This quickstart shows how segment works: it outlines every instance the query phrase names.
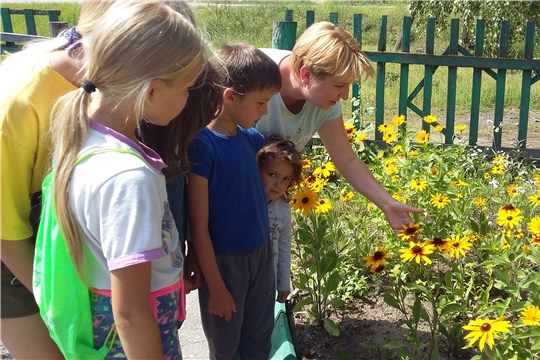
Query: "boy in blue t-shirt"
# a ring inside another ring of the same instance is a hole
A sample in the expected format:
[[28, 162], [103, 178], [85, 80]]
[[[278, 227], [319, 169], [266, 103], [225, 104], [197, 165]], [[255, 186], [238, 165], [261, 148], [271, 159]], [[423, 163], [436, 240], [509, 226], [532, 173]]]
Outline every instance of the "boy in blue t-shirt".
[[208, 341], [211, 359], [268, 359], [271, 347], [271, 335], [273, 327], [273, 311], [275, 299], [275, 284], [273, 267], [272, 248], [269, 239], [269, 224], [266, 199], [255, 155], [264, 143], [264, 137], [253, 127], [261, 117], [267, 113], [267, 102], [281, 88], [281, 78], [277, 64], [258, 49], [246, 43], [219, 47], [212, 61], [215, 66], [224, 68], [223, 93], [223, 105], [220, 113], [209, 125], [198, 134], [188, 149], [190, 164], [187, 189], [192, 240], [197, 258], [204, 276], [204, 282], [199, 291], [199, 297], [203, 329]]

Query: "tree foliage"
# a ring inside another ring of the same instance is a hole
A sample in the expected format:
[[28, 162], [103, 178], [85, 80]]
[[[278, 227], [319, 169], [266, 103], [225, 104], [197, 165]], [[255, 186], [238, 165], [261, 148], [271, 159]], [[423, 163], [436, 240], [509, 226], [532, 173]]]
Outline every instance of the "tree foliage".
[[527, 21], [532, 21], [536, 23], [536, 39], [540, 34], [540, 1], [510, 1], [488, 0], [482, 1], [460, 0], [431, 0], [429, 1], [409, 1], [410, 12], [413, 17], [416, 31], [425, 31], [425, 25], [428, 18], [436, 18], [436, 31], [445, 32], [449, 27], [449, 18], [460, 18], [460, 32], [462, 46], [470, 49], [474, 48], [474, 40], [476, 29], [476, 21], [482, 18], [485, 22], [485, 37], [484, 56], [494, 56], [498, 54], [501, 21], [506, 20], [510, 21], [509, 48], [509, 56], [522, 56], [526, 25]]

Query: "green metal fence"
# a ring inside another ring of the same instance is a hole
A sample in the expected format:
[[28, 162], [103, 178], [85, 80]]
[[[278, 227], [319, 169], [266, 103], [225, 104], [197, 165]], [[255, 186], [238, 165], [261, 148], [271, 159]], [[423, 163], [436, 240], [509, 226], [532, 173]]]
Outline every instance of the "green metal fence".
[[[473, 68], [473, 82], [471, 91], [470, 126], [469, 145], [476, 145], [478, 141], [480, 98], [483, 72], [496, 81], [493, 135], [493, 148], [501, 148], [503, 112], [507, 71], [514, 70], [522, 73], [518, 136], [519, 150], [526, 150], [532, 156], [540, 158], [540, 150], [526, 148], [531, 89], [540, 79], [540, 59], [533, 59], [535, 24], [527, 21], [523, 58], [508, 58], [508, 42], [510, 25], [508, 21], [503, 21], [501, 26], [498, 57], [492, 58], [483, 57], [485, 20], [477, 20], [474, 53], [470, 52], [459, 44], [459, 19], [451, 19], [449, 45], [441, 55], [434, 54], [435, 28], [435, 19], [427, 19], [425, 54], [410, 53], [411, 17], [403, 17], [401, 52], [387, 52], [387, 16], [382, 16], [377, 51], [365, 51], [368, 58], [376, 64], [376, 92], [375, 117], [376, 127], [384, 123], [384, 100], [386, 63], [400, 63], [399, 103], [398, 108], [399, 114], [407, 114], [408, 108], [421, 117], [431, 114], [431, 100], [433, 89], [433, 75], [439, 67], [447, 67], [448, 77], [445, 127], [443, 131], [445, 144], [453, 144], [455, 119], [457, 75], [457, 68]], [[285, 21], [274, 21], [274, 31], [273, 48], [292, 49], [296, 38], [296, 26], [292, 26], [292, 11], [287, 10]], [[424, 65], [424, 78], [409, 94], [409, 68], [411, 64]], [[353, 18], [353, 34], [360, 46], [362, 45], [362, 14], [355, 14]], [[306, 16], [306, 28], [314, 22], [314, 11], [307, 11]], [[360, 82], [353, 84], [352, 97], [360, 98]], [[338, 26], [338, 13], [329, 13], [329, 21]], [[422, 104], [415, 104], [414, 100], [422, 92], [423, 97]], [[423, 123], [423, 129], [429, 132], [431, 127], [428, 123]], [[376, 131], [375, 140], [382, 140], [382, 134]]]

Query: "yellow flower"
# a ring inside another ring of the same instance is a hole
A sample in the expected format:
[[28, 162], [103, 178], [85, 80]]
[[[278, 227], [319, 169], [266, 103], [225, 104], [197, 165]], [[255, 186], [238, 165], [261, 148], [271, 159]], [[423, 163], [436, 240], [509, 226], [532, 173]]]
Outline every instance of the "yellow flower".
[[426, 123], [430, 124], [435, 122], [437, 121], [437, 117], [433, 115], [428, 115], [423, 118], [423, 119]]
[[498, 215], [497, 224], [500, 226], [506, 226], [510, 228], [511, 229], [513, 229], [513, 227], [518, 225], [519, 223], [523, 218], [523, 216], [518, 213], [514, 214], [510, 212], [503, 212], [499, 211]]
[[521, 212], [518, 208], [511, 204], [507, 204], [503, 206], [498, 210], [498, 216], [503, 216], [509, 213], [509, 214], [516, 215], [521, 213]]
[[397, 236], [401, 238], [403, 240], [409, 240], [414, 239], [414, 237], [424, 230], [419, 228], [419, 224], [415, 224], [412, 222], [410, 222], [409, 225], [402, 225], [403, 229], [399, 229], [399, 233]]
[[507, 191], [508, 195], [512, 197], [518, 196], [518, 194], [517, 185], [513, 184], [512, 184], [508, 186]]
[[389, 144], [396, 140], [397, 138], [397, 134], [396, 132], [392, 130], [393, 131], [386, 131], [388, 132], [384, 133], [383, 138], [384, 141]]
[[316, 206], [316, 214], [320, 214], [329, 212], [332, 208], [332, 205], [329, 199], [319, 199]]
[[456, 197], [460, 199], [464, 197], [462, 193], [458, 193], [457, 192]]
[[504, 164], [505, 162], [505, 156], [501, 155], [500, 155], [493, 157], [493, 163], [498, 164]]
[[502, 174], [504, 171], [504, 164], [496, 164], [492, 169], [492, 174]]
[[375, 268], [379, 267], [381, 265], [387, 265], [386, 258], [393, 256], [387, 252], [389, 248], [389, 247], [384, 246], [386, 247], [379, 247], [375, 250], [374, 250], [370, 256], [363, 257], [362, 259], [366, 261], [366, 267], [370, 267]]
[[421, 144], [424, 144], [428, 142], [429, 140], [429, 132], [428, 134], [425, 130], [421, 130], [415, 137], [416, 141]]
[[416, 156], [419, 155], [419, 152], [415, 150], [410, 150], [408, 156], [411, 158]]
[[502, 249], [507, 249], [511, 247], [511, 244], [505, 239], [504, 239], [502, 247]]
[[342, 197], [342, 201], [345, 202], [349, 201], [354, 197], [354, 193], [349, 191], [349, 192], [343, 195]]
[[371, 272], [375, 275], [379, 275], [381, 272], [385, 270], [386, 266], [386, 265], [381, 264], [375, 268], [373, 267], [371, 268]]
[[488, 179], [492, 176], [487, 172], [485, 173], [484, 174], [484, 179]]
[[540, 246], [540, 234], [539, 236], [533, 237], [530, 242], [531, 242], [531, 245], [536, 246]]
[[485, 206], [485, 199], [480, 197], [478, 198], [476, 198], [473, 202], [474, 205], [478, 207], [482, 207]]
[[394, 183], [399, 181], [399, 180], [396, 176], [392, 176], [391, 178], [391, 182]]
[[378, 158], [381, 159], [384, 157], [384, 152], [379, 152], [377, 155]]
[[535, 174], [534, 178], [536, 182], [540, 185], [540, 172], [536, 174]]
[[536, 216], [538, 217], [531, 218], [530, 222], [526, 225], [529, 227], [527, 227], [529, 232], [535, 235], [540, 236], [540, 216]]
[[301, 164], [302, 162], [302, 167], [303, 169], [307, 169], [311, 167], [311, 161], [308, 159], [303, 158]]
[[378, 126], [378, 131], [384, 134], [391, 131], [392, 132], [394, 132], [392, 125], [388, 124], [382, 124]]
[[401, 125], [405, 122], [405, 116], [403, 115], [399, 115], [401, 116], [395, 117], [392, 120], [393, 125], [397, 127]]
[[540, 310], [538, 306], [529, 306], [519, 313], [521, 314], [520, 319], [525, 325], [530, 326], [540, 326]]
[[438, 132], [442, 132], [444, 130], [444, 126], [440, 124], [439, 124], [435, 126], [435, 130]]
[[521, 248], [523, 253], [526, 254], [530, 254], [531, 250], [531, 248], [530, 247], [526, 245], [522, 245]]
[[417, 190], [421, 192], [427, 189], [428, 185], [427, 181], [418, 179], [413, 179], [410, 185], [408, 186], [414, 190]]
[[531, 196], [529, 196], [529, 201], [532, 205], [536, 206], [540, 206], [540, 189], [537, 193]]
[[386, 166], [385, 166], [384, 170], [387, 174], [391, 175], [395, 174], [398, 170], [398, 167], [395, 165], [388, 165]]
[[320, 193], [324, 187], [325, 186], [327, 185], [328, 181], [328, 179], [326, 179], [315, 177], [315, 179], [309, 183], [309, 188], [315, 192], [318, 193]]
[[460, 256], [465, 256], [466, 251], [470, 250], [472, 244], [467, 236], [461, 238], [459, 234], [448, 239], [447, 240], [448, 242], [443, 252], [448, 255], [450, 258], [454, 257], [459, 260]]
[[398, 250], [402, 253], [400, 256], [404, 261], [410, 261], [415, 260], [418, 265], [422, 259], [428, 264], [431, 264], [432, 262], [427, 255], [433, 253], [433, 245], [429, 245], [425, 243], [419, 243], [421, 242], [416, 243], [411, 241], [409, 244], [410, 248], [406, 249], [402, 249]]
[[438, 175], [439, 171], [436, 167], [432, 167], [434, 168], [431, 168], [431, 175], [435, 176]]
[[296, 193], [293, 199], [291, 207], [295, 210], [299, 212], [304, 215], [316, 209], [318, 203], [317, 200], [317, 195], [314, 191], [309, 188], [304, 188]]
[[450, 200], [448, 196], [440, 194], [441, 193], [436, 193], [435, 195], [431, 195], [431, 202], [433, 206], [439, 209], [441, 209], [445, 207], [449, 202], [450, 204]]
[[365, 139], [367, 135], [365, 132], [360, 132], [356, 138], [355, 137], [355, 141], [360, 142], [364, 140], [365, 140]]
[[331, 162], [327, 162], [326, 164], [322, 165], [314, 170], [313, 175], [319, 175], [325, 177], [329, 177], [336, 169], [333, 163]]
[[398, 145], [400, 144], [396, 145], [392, 148], [393, 155], [394, 154], [395, 154], [399, 152], [403, 152], [403, 148], [402, 145]]
[[467, 125], [456, 125], [456, 129], [461, 132], [463, 132], [466, 128], [467, 130]]
[[483, 351], [486, 342], [491, 349], [494, 344], [494, 339], [499, 337], [497, 333], [508, 332], [512, 326], [509, 321], [505, 320], [505, 315], [494, 320], [480, 318], [475, 320], [471, 320], [468, 325], [463, 326], [463, 330], [472, 331], [463, 338], [466, 339], [471, 338], [471, 339], [468, 345], [471, 346], [479, 339], [479, 347], [480, 351]]
[[436, 250], [442, 251], [445, 249], [449, 242], [447, 241], [450, 239], [443, 239], [439, 237], [436, 237], [431, 240], [426, 241], [426, 244], [433, 245]]

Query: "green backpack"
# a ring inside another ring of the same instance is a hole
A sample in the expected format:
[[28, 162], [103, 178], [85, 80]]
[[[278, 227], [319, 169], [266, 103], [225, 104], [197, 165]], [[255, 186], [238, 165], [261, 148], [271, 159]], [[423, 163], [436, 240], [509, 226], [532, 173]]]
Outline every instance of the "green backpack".
[[[53, 198], [53, 173], [49, 173], [45, 178], [42, 185], [42, 213], [37, 236], [34, 261], [33, 290], [42, 317], [53, 339], [66, 359], [104, 359], [108, 353], [112, 345], [116, 341], [117, 333], [113, 325], [103, 347], [98, 350], [94, 349], [93, 322], [89, 290], [78, 274], [70, 256], [65, 239], [57, 221]], [[105, 149], [92, 152], [78, 159], [75, 165], [95, 154], [106, 152], [119, 152], [132, 154], [142, 159], [139, 154], [129, 150], [111, 149]], [[84, 245], [86, 258], [93, 258], [91, 252]]]

